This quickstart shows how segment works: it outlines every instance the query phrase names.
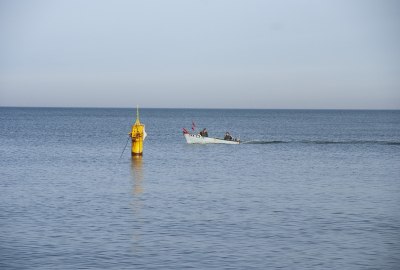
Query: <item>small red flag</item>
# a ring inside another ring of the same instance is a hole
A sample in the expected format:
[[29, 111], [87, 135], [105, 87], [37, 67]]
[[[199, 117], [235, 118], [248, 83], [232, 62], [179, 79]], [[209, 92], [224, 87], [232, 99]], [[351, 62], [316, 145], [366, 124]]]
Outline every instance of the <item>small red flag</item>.
[[192, 130], [195, 131], [193, 127], [192, 126]]
[[192, 120], [192, 123], [195, 128], [196, 126]]
[[184, 134], [188, 134], [187, 130], [184, 128], [183, 127], [183, 132]]

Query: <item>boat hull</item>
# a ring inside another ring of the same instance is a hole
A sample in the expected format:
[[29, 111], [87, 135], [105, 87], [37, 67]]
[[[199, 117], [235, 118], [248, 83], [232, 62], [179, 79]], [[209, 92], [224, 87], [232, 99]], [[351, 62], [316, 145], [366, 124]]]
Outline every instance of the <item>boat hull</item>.
[[230, 141], [217, 138], [203, 137], [199, 135], [189, 134], [184, 134], [184, 136], [188, 144], [239, 144], [239, 141]]

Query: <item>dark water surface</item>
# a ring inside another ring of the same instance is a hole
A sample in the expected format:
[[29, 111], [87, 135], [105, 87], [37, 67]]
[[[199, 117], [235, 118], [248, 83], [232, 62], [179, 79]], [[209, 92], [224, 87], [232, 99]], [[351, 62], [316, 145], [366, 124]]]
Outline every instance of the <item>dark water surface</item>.
[[[148, 136], [144, 142], [144, 156], [139, 161], [130, 157], [130, 142], [121, 158], [121, 154], [136, 116], [136, 109], [4, 108], [0, 109], [0, 269], [299, 269], [400, 269], [400, 111], [244, 110], [140, 109], [140, 121], [145, 124]], [[192, 119], [200, 129], [207, 127], [210, 136], [221, 137], [228, 131], [246, 143], [238, 145], [187, 145], [182, 134], [182, 126], [191, 131]]]

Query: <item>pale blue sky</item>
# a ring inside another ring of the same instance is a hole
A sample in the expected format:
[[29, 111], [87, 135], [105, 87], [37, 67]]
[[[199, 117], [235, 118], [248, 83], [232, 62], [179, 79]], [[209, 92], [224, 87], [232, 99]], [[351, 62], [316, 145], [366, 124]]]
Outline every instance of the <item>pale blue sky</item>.
[[284, 109], [400, 109], [400, 1], [337, 0], [315, 1], [287, 0], [277, 1], [191, 0], [147, 1], [91, 1], [87, 0], [47, 1], [0, 0], [0, 106], [104, 107], [142, 107], [181, 108], [247, 108]]

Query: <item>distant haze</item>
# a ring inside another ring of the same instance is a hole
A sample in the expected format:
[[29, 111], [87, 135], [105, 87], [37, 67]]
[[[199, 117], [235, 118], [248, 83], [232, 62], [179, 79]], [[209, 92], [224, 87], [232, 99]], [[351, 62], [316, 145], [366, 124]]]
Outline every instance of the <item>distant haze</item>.
[[400, 109], [400, 0], [360, 1], [345, 0], [311, 1], [286, 0], [280, 1], [188, 0], [150, 1], [62, 1], [52, 0], [46, 1], [2, 0], [0, 4], [0, 106], [83, 107], [137, 107], [184, 108], [249, 108], [282, 109]]

